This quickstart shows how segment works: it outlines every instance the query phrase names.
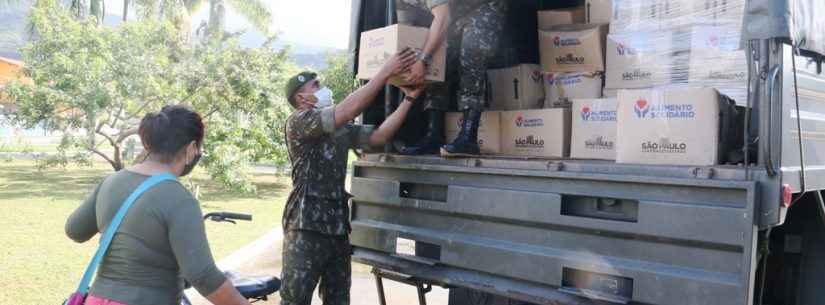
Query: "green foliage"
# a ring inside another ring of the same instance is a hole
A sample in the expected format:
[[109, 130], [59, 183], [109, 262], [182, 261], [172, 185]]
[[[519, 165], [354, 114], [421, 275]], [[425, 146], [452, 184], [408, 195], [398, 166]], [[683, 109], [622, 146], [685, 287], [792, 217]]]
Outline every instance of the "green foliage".
[[82, 148], [82, 140], [68, 133], [66, 133], [62, 136], [61, 141], [57, 147], [57, 153], [54, 155], [48, 155], [37, 159], [36, 166], [39, 171], [54, 167], [60, 167], [65, 170], [68, 167], [70, 163], [76, 163], [79, 165], [88, 167], [92, 166], [93, 161], [91, 156], [88, 151], [82, 150], [78, 150], [77, 148]]
[[334, 100], [338, 102], [342, 101], [358, 87], [358, 82], [349, 68], [346, 53], [338, 52], [340, 53], [327, 53], [326, 57], [327, 67], [320, 73], [324, 81], [324, 85], [330, 88], [334, 93]]
[[[274, 51], [270, 43], [258, 49], [243, 49], [233, 37], [222, 37], [193, 44], [186, 42], [170, 21], [151, 19], [127, 23], [115, 28], [98, 26], [93, 19], [76, 20], [68, 11], [42, 0], [32, 12], [30, 17], [39, 38], [23, 49], [28, 73], [34, 81], [33, 85], [22, 83], [10, 84], [5, 90], [18, 104], [19, 110], [13, 117], [14, 123], [27, 127], [38, 125], [52, 131], [72, 131], [73, 145], [108, 161], [115, 171], [124, 167], [121, 151], [126, 139], [136, 134], [139, 121], [147, 112], [156, 111], [168, 104], [187, 104], [203, 115], [207, 126], [206, 151], [208, 156], [203, 162], [215, 179], [238, 191], [254, 190], [243, 170], [248, 161], [286, 162], [281, 131], [288, 110], [282, 92], [286, 72], [291, 70], [286, 51]], [[62, 160], [73, 159], [68, 155], [62, 155]]]

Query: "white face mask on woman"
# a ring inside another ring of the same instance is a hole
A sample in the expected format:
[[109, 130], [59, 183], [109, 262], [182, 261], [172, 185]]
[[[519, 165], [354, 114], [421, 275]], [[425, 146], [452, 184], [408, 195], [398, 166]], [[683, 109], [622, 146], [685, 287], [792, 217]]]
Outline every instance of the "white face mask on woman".
[[325, 108], [333, 105], [333, 94], [332, 90], [327, 87], [323, 87], [318, 91], [314, 93], [315, 99], [316, 97], [316, 101], [315, 108]]

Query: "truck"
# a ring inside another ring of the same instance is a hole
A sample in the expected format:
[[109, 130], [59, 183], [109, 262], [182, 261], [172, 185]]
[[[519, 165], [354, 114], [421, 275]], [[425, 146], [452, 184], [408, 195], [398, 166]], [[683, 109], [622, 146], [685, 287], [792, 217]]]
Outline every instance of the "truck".
[[[748, 54], [748, 92], [745, 128], [750, 134], [740, 143], [744, 152], [752, 151], [756, 157], [743, 163], [711, 166], [640, 165], [588, 160], [523, 158], [487, 156], [447, 159], [436, 156], [400, 156], [389, 147], [383, 151], [361, 154], [353, 166], [350, 189], [354, 196], [351, 205], [353, 260], [373, 267], [379, 292], [383, 299], [382, 280], [396, 280], [418, 287], [420, 304], [426, 304], [426, 292], [434, 285], [450, 289], [449, 304], [546, 304], [575, 305], [597, 304], [738, 305], [764, 304], [783, 305], [825, 304], [825, 203], [820, 192], [825, 188], [825, 76], [822, 71], [825, 25], [825, 6], [817, 0], [748, 0], [741, 44]], [[357, 58], [359, 33], [395, 23], [394, 0], [353, 0], [350, 57]], [[581, 5], [584, 1], [519, 1], [510, 1], [512, 19], [529, 21], [536, 10]], [[364, 123], [379, 124], [400, 96], [389, 86], [362, 118]]]

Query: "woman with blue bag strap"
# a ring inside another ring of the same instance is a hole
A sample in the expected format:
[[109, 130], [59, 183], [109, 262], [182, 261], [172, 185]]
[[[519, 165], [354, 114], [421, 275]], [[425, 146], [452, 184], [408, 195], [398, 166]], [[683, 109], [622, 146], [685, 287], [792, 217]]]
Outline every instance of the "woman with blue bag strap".
[[[204, 132], [201, 116], [184, 106], [166, 106], [160, 112], [147, 114], [142, 120], [138, 132], [146, 152], [143, 162], [118, 172], [106, 178], [69, 217], [66, 224], [66, 235], [75, 241], [85, 242], [101, 232], [100, 246], [85, 273], [77, 290], [63, 305], [180, 305], [185, 280], [212, 303], [218, 305], [248, 305], [249, 301], [242, 297], [215, 264], [207, 242], [199, 203], [175, 178], [189, 174], [200, 159]], [[89, 285], [97, 269], [94, 284]]]

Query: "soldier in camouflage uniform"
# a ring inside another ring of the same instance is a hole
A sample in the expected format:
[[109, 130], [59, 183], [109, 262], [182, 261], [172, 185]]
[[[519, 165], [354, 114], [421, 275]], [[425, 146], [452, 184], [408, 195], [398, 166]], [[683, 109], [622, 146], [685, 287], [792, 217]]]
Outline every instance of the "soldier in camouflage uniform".
[[[429, 39], [417, 63], [412, 66], [410, 80], [414, 82], [422, 82], [425, 68], [429, 63], [431, 56], [439, 46], [448, 41], [447, 52], [446, 82], [431, 85], [428, 89], [425, 108], [429, 122], [427, 135], [414, 145], [401, 150], [402, 154], [416, 155], [437, 153], [440, 149], [441, 154], [446, 157], [478, 154], [477, 131], [481, 114], [484, 110], [484, 92], [488, 64], [497, 53], [507, 11], [506, 0], [396, 0], [398, 14], [400, 22], [424, 27], [432, 16]], [[444, 113], [449, 107], [451, 92], [458, 92], [457, 104], [459, 110], [464, 112], [464, 122], [458, 138], [451, 144], [441, 147], [443, 141]], [[454, 81], [458, 83], [456, 90], [450, 90], [455, 87]]]
[[415, 60], [414, 52], [406, 50], [390, 59], [379, 74], [366, 85], [355, 92], [337, 105], [333, 105], [331, 91], [321, 86], [316, 74], [307, 71], [291, 78], [286, 87], [287, 98], [295, 110], [288, 118], [285, 129], [285, 137], [292, 167], [293, 189], [289, 196], [283, 216], [284, 231], [282, 285], [281, 289], [282, 305], [309, 305], [315, 288], [320, 282], [319, 293], [325, 305], [349, 305], [351, 278], [350, 260], [351, 252], [348, 236], [350, 231], [348, 202], [351, 196], [345, 191], [346, 166], [349, 149], [381, 146], [394, 136], [423, 88], [402, 88], [406, 96], [395, 112], [378, 128], [348, 123], [369, 106], [390, 77], [406, 70]]

